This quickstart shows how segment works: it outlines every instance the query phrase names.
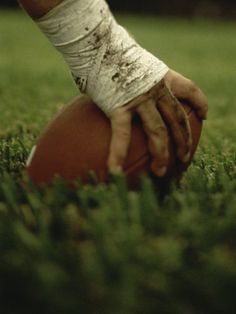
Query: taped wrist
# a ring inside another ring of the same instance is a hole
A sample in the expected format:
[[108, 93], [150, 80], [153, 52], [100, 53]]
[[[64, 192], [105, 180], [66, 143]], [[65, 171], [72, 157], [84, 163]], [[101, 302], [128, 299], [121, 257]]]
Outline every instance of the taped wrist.
[[71, 71], [74, 79], [81, 92], [90, 96], [107, 115], [113, 110], [127, 103], [136, 97], [148, 91], [163, 78], [169, 69], [163, 62], [139, 46], [123, 27], [118, 24], [111, 13], [107, 4], [104, 0], [65, 0], [47, 14], [37, 21], [38, 26], [49, 39], [54, 46], [61, 52]]

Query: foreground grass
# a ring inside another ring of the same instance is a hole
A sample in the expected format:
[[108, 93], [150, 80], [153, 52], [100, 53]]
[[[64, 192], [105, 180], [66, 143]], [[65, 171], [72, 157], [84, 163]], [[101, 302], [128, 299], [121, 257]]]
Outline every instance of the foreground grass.
[[235, 24], [199, 21], [190, 22], [182, 20], [162, 20], [121, 15], [119, 19], [132, 32], [143, 45], [166, 61], [170, 66], [198, 82], [209, 97], [210, 113], [198, 152], [192, 165], [178, 188], [173, 186], [169, 194], [163, 200], [154, 190], [148, 178], [144, 179], [140, 193], [128, 192], [124, 180], [120, 179], [108, 187], [103, 185], [82, 187], [78, 184], [78, 189], [71, 191], [64, 183], [57, 180], [52, 188], [36, 189], [25, 176], [23, 169], [27, 156], [39, 133], [55, 112], [68, 100], [77, 94], [66, 68], [60, 58], [30, 21], [23, 14], [16, 12], [0, 12], [0, 21], [0, 222], [0, 303], [3, 313], [132, 313], [187, 313], [235, 313], [236, 265], [236, 249], [235, 245], [236, 227], [236, 139], [235, 124], [236, 97], [234, 87], [236, 79], [235, 58]]

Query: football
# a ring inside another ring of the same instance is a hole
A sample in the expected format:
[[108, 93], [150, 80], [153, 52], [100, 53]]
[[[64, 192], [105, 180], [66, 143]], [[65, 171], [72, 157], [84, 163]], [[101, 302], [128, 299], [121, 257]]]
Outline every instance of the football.
[[[108, 182], [108, 178], [107, 161], [111, 136], [111, 132], [110, 121], [100, 109], [86, 96], [82, 96], [73, 100], [61, 110], [49, 124], [40, 136], [36, 144], [29, 157], [26, 168], [30, 177], [35, 184], [50, 184], [57, 175], [71, 184], [79, 179], [82, 184], [86, 184], [91, 182], [91, 173], [96, 177], [98, 182]], [[140, 177], [144, 174], [150, 174], [151, 157], [148, 150], [147, 139], [142, 127], [142, 121], [137, 117], [133, 118], [131, 141], [128, 153], [123, 169], [125, 175], [128, 183], [131, 188], [135, 188], [139, 185]], [[189, 166], [190, 162], [180, 166], [175, 155], [175, 146], [170, 136], [169, 145], [170, 155], [167, 175], [162, 179], [157, 180], [158, 184], [170, 179], [181, 175]], [[191, 160], [195, 152], [200, 138], [202, 127], [202, 123], [193, 110], [186, 104], [182, 103], [189, 119], [192, 132], [193, 141], [191, 153]]]

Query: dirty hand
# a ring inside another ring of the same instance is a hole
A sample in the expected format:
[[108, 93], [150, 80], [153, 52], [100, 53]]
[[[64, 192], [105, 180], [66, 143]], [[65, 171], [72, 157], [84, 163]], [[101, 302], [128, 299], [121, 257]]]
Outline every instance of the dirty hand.
[[186, 163], [190, 158], [190, 153], [192, 142], [191, 130], [187, 116], [183, 108], [177, 98], [185, 100], [189, 103], [201, 119], [206, 119], [208, 107], [206, 98], [202, 91], [197, 87], [195, 83], [173, 70], [169, 70], [163, 79], [148, 92], [138, 97], [124, 106], [112, 111], [110, 115], [112, 130], [112, 136], [108, 161], [108, 168], [113, 173], [120, 173], [128, 151], [131, 137], [131, 124], [133, 114], [138, 114], [142, 121], [148, 140], [149, 150], [153, 158], [151, 166], [152, 172], [159, 177], [164, 176], [167, 170], [169, 154], [168, 149], [168, 138], [167, 125], [169, 128], [173, 139], [176, 144], [177, 150], [177, 156], [180, 162]]

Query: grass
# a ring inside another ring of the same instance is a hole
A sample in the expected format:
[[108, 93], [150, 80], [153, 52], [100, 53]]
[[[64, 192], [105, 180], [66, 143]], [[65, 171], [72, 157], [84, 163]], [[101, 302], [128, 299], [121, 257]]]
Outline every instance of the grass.
[[27, 313], [116, 313], [120, 314], [141, 313], [181, 314], [214, 313], [235, 313], [236, 265], [236, 139], [235, 120], [236, 102], [235, 85], [236, 79], [235, 56], [236, 45], [235, 36], [235, 23], [231, 22], [160, 19], [156, 17], [118, 16], [119, 21], [131, 31], [142, 45], [160, 57], [171, 67], [196, 81], [208, 96], [210, 109], [201, 142], [193, 163], [179, 187], [173, 186], [169, 194], [163, 199], [156, 194], [148, 178], [144, 179], [140, 192], [128, 192], [124, 179], [120, 178], [108, 187], [101, 184], [97, 187], [87, 186], [71, 191], [64, 182], [57, 180], [53, 187], [45, 189], [35, 188], [24, 175], [24, 165], [30, 150], [41, 130], [62, 105], [77, 94], [67, 69], [59, 56], [31, 21], [23, 13], [15, 11], [0, 11], [0, 18], [0, 244], [0, 305], [4, 314]]

